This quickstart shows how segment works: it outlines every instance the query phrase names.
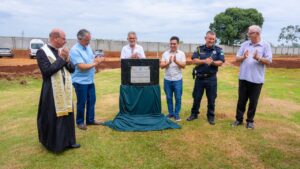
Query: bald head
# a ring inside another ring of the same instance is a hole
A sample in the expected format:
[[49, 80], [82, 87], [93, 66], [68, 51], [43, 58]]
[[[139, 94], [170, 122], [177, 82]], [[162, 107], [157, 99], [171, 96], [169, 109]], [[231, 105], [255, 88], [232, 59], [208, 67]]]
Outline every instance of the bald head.
[[56, 38], [61, 37], [64, 33], [65, 35], [64, 31], [58, 28], [56, 28], [52, 29], [52, 30], [49, 34], [49, 38]]
[[66, 42], [65, 33], [64, 31], [58, 28], [54, 28], [49, 34], [50, 43], [53, 47], [58, 48], [59, 48], [63, 47]]

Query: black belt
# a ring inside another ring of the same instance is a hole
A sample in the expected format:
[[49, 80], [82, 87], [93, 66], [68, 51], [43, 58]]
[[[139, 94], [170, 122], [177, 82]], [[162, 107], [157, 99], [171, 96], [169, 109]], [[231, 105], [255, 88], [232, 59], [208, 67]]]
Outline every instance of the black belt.
[[217, 74], [196, 74], [196, 77], [201, 78], [207, 78], [215, 76]]

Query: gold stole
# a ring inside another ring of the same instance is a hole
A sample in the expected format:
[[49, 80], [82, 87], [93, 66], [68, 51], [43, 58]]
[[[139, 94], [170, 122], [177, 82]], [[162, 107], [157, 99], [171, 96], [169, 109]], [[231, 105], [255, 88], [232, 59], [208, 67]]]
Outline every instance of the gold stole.
[[[69, 114], [69, 112], [73, 112], [72, 105], [72, 83], [71, 76], [68, 70], [64, 67], [63, 68], [63, 69], [65, 73], [65, 84], [64, 84], [61, 70], [57, 71], [56, 73], [51, 76], [51, 82], [53, 91], [54, 103], [55, 103], [56, 115], [57, 117], [64, 116]], [[46, 44], [42, 47], [43, 50], [46, 54], [51, 64], [55, 62], [56, 58], [53, 53]]]

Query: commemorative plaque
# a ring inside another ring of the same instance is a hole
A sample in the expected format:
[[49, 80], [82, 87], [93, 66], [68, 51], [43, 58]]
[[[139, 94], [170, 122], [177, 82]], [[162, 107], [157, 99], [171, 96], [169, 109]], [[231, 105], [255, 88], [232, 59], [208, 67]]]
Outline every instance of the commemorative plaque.
[[121, 59], [121, 77], [122, 85], [146, 86], [153, 85], [158, 85], [159, 83], [159, 59]]

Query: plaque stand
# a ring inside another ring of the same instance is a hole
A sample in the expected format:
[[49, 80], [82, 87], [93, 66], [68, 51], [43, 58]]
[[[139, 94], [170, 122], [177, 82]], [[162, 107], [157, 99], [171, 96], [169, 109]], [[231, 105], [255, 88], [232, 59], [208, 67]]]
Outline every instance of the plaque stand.
[[[147, 131], [156, 130], [173, 129], [177, 129], [181, 127], [178, 124], [170, 120], [164, 116], [161, 112], [161, 94], [160, 87], [158, 82], [159, 72], [158, 65], [155, 65], [156, 69], [153, 70], [148, 64], [142, 63], [142, 66], [130, 65], [130, 68], [126, 67], [126, 70], [130, 70], [131, 75], [129, 80], [122, 77], [122, 81], [127, 84], [120, 85], [119, 108], [119, 112], [114, 120], [105, 122], [104, 125], [116, 130], [121, 131]], [[146, 62], [152, 62], [147, 59], [143, 59], [133, 62], [143, 62], [143, 60]], [[134, 85], [134, 83], [143, 84], [149, 83], [153, 85]], [[150, 70], [157, 73], [155, 75], [151, 74]], [[158, 78], [157, 79], [153, 79], [152, 75], [153, 76]], [[156, 60], [154, 64], [159, 64]], [[152, 84], [155, 82], [156, 84]], [[123, 67], [122, 72], [123, 74]]]

